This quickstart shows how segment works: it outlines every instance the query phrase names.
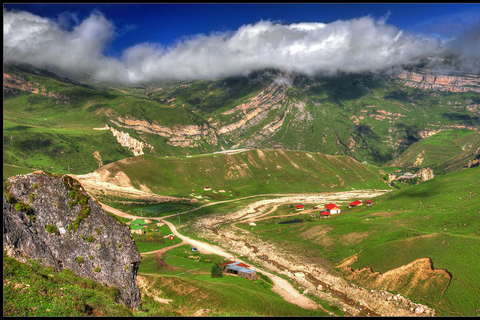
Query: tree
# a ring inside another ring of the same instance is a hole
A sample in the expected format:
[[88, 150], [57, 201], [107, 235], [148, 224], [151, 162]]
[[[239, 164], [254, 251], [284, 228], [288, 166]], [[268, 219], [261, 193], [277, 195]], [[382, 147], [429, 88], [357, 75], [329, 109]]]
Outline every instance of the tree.
[[218, 262], [216, 262], [213, 266], [211, 270], [211, 277], [214, 278], [218, 278], [223, 277], [223, 275], [222, 268]]

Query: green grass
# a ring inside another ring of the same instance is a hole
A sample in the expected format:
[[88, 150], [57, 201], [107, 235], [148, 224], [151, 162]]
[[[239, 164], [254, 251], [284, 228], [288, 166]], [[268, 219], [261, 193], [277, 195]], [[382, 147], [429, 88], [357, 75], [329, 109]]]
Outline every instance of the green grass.
[[[161, 158], [145, 155], [110, 164], [107, 168], [112, 176], [121, 171], [127, 175], [133, 183], [142, 183], [155, 192], [161, 194], [187, 197], [199, 195], [210, 200], [227, 200], [233, 198], [258, 194], [281, 193], [319, 192], [357, 188], [386, 188], [385, 184], [378, 173], [378, 168], [371, 166], [364, 166], [351, 158], [343, 156], [327, 156], [322, 154], [291, 151], [259, 150], [253, 150], [233, 155], [226, 155], [222, 154], [188, 158], [175, 157]], [[211, 191], [203, 191], [205, 186], [213, 187]], [[220, 189], [227, 192], [219, 193]]]
[[[467, 165], [469, 160], [473, 160], [476, 151], [480, 146], [480, 134], [474, 131], [468, 130], [451, 130], [443, 131], [415, 143], [406, 150], [396, 159], [390, 165], [401, 166], [406, 168], [419, 167], [429, 167], [433, 168], [435, 173], [440, 174], [453, 171], [458, 171]], [[420, 164], [416, 164], [417, 158], [424, 158]]]
[[437, 177], [431, 180], [374, 198], [374, 205], [370, 207], [365, 206], [343, 210], [341, 214], [327, 219], [319, 219], [305, 220], [301, 223], [282, 225], [277, 223], [288, 219], [273, 219], [258, 221], [256, 227], [251, 231], [266, 241], [282, 246], [285, 250], [303, 255], [305, 260], [323, 265], [336, 273], [334, 266], [353, 254], [360, 253], [359, 260], [352, 266], [356, 268], [370, 267], [375, 271], [384, 272], [407, 264], [416, 259], [427, 257], [432, 259], [434, 267], [447, 270], [453, 278], [444, 295], [434, 290], [429, 292], [418, 288], [408, 295], [415, 301], [425, 303], [433, 307], [442, 315], [477, 315], [475, 310], [480, 302], [480, 277], [480, 255], [476, 248], [480, 247], [480, 223], [478, 218], [480, 211], [477, 186], [480, 179], [480, 168], [474, 168]]
[[175, 236], [173, 240], [163, 238], [172, 233], [169, 227], [166, 225], [156, 226], [157, 221], [152, 221], [152, 223], [148, 224], [146, 228], [146, 233], [142, 235], [132, 234], [133, 237], [138, 250], [141, 253], [153, 251], [161, 249], [165, 247], [171, 246], [182, 242], [182, 240]]
[[3, 269], [4, 278], [3, 293], [3, 316], [39, 317], [58, 316], [75, 316], [79, 317], [92, 315], [127, 316], [132, 316], [132, 311], [125, 306], [116, 302], [117, 297], [119, 296], [118, 289], [111, 287], [106, 287], [92, 280], [75, 276], [70, 270], [64, 270], [59, 273], [48, 267], [43, 267], [39, 264], [34, 262], [28, 263], [21, 263], [11, 258], [4, 256]]
[[163, 257], [164, 261], [175, 268], [168, 268], [163, 265], [159, 265], [151, 255], [144, 257], [140, 265], [139, 275], [152, 274], [157, 274], [156, 284], [151, 288], [162, 291], [162, 298], [171, 299], [175, 302], [164, 306], [158, 314], [165, 314], [190, 315], [200, 309], [212, 309], [211, 316], [303, 316], [326, 315], [322, 312], [305, 310], [286, 302], [270, 290], [272, 285], [268, 280], [263, 279], [252, 281], [240, 277], [226, 276], [219, 278], [211, 278], [210, 272], [214, 263], [223, 261], [220, 257], [212, 255], [205, 255], [198, 252], [191, 252], [191, 246], [180, 246], [166, 252]]

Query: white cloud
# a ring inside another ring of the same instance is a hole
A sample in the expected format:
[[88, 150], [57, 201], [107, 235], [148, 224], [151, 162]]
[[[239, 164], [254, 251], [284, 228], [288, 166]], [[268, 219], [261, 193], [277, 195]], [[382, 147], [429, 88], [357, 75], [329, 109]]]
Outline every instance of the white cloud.
[[126, 49], [120, 58], [107, 57], [102, 53], [115, 34], [114, 24], [97, 11], [69, 30], [61, 27], [61, 23], [25, 12], [10, 12], [4, 10], [4, 62], [23, 62], [50, 69], [73, 77], [87, 73], [97, 80], [130, 83], [170, 79], [181, 80], [208, 79], [241, 74], [266, 68], [276, 68], [287, 71], [295, 71], [311, 75], [319, 73], [378, 71], [390, 67], [413, 63], [422, 56], [434, 54], [440, 46], [438, 39], [408, 34], [386, 23], [384, 19], [376, 20], [370, 17], [366, 17], [344, 21], [340, 20], [328, 24], [318, 23], [300, 23], [288, 25], [266, 21], [245, 25], [233, 32], [202, 34], [182, 39], [170, 47], [152, 43], [142, 43]]

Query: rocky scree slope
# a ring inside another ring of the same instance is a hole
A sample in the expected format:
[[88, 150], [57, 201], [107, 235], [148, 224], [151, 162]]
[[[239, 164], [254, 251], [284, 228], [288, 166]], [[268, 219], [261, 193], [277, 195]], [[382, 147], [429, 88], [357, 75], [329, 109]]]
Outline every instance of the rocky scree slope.
[[88, 196], [78, 181], [66, 175], [52, 175], [41, 172], [36, 172], [31, 174], [14, 176], [4, 181], [3, 212], [3, 246], [5, 254], [22, 262], [33, 259], [58, 271], [67, 268], [73, 271], [76, 275], [94, 280], [119, 289], [119, 301], [135, 309], [139, 308], [140, 293], [136, 278], [137, 272], [141, 257], [127, 228], [103, 211], [100, 205]]

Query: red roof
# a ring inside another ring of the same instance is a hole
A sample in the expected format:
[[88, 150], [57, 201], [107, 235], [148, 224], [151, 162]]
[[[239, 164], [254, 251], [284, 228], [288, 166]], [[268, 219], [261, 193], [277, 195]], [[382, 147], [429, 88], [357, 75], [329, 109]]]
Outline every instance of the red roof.
[[367, 200], [366, 203], [372, 203], [374, 201], [370, 200]]
[[363, 203], [362, 200], [357, 200], [355, 201], [350, 203], [349, 205], [354, 206], [355, 206], [359, 205]]
[[247, 268], [251, 267], [248, 265], [243, 263], [239, 263], [235, 261], [227, 261], [229, 262], [225, 262], [220, 264], [221, 266], [228, 265], [235, 263], [237, 263], [234, 265]]
[[297, 205], [296, 208], [304, 208], [304, 205]]
[[324, 211], [319, 213], [323, 216], [331, 215], [330, 214], [330, 212], [328, 211]]
[[329, 210], [337, 208], [339, 209], [340, 208], [336, 205], [332, 203], [331, 203], [329, 204], [328, 204], [324, 207], [327, 207], [325, 208]]

